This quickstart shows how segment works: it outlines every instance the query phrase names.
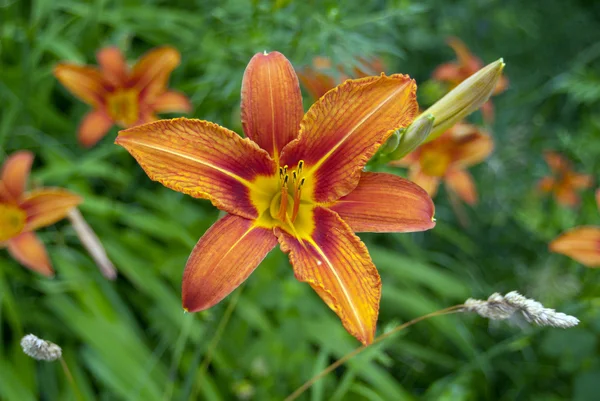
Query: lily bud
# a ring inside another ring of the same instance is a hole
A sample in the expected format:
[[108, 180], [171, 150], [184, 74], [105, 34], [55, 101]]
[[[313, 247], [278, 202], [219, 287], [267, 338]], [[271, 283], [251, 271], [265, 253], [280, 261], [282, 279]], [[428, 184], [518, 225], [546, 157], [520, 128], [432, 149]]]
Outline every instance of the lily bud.
[[438, 137], [449, 128], [482, 106], [489, 98], [493, 93], [500, 78], [505, 64], [502, 58], [483, 68], [465, 80], [447, 94], [428, 109], [424, 111], [421, 115], [432, 114], [435, 118], [435, 122], [427, 141], [430, 141]]
[[395, 151], [390, 156], [390, 160], [399, 160], [414, 150], [428, 138], [434, 125], [435, 118], [432, 114], [426, 113], [428, 114], [423, 113], [416, 119], [413, 122], [410, 126], [405, 129], [404, 133], [400, 135], [400, 141]]
[[388, 155], [396, 150], [400, 142], [400, 139], [405, 132], [406, 128], [402, 128], [395, 131], [394, 132], [385, 143], [381, 146], [378, 153], [382, 156]]

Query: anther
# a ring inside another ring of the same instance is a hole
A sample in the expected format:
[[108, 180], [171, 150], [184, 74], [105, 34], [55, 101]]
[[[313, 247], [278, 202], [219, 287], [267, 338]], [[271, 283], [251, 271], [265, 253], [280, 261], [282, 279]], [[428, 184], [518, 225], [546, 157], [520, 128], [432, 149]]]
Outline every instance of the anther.
[[297, 169], [299, 174], [301, 174], [303, 169], [304, 161], [302, 160], [301, 159], [298, 163], [298, 167]]

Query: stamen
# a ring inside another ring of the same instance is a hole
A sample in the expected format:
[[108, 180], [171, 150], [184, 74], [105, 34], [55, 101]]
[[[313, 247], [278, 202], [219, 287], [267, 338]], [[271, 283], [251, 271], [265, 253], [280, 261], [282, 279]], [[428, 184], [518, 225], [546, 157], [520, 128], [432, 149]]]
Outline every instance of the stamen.
[[[285, 221], [287, 214], [288, 198], [287, 185], [289, 177], [290, 176], [286, 174], [283, 180], [283, 183], [281, 187], [281, 197], [278, 218], [281, 221]], [[284, 167], [284, 171], [288, 168], [286, 167], [288, 166]]]
[[301, 197], [301, 189], [305, 182], [305, 178], [303, 177], [297, 187], [294, 188], [294, 199], [293, 197], [294, 202], [293, 207], [291, 220], [294, 222], [298, 214]]
[[298, 169], [297, 167], [298, 174], [301, 174], [303, 169], [304, 161], [302, 160], [301, 159], [298, 163]]

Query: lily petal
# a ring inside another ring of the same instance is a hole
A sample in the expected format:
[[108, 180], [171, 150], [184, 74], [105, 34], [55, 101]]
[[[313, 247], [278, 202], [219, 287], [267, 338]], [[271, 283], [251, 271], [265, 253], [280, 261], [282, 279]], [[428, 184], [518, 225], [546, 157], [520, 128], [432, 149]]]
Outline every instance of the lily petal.
[[33, 232], [25, 232], [8, 241], [8, 251], [11, 256], [25, 267], [46, 276], [50, 277], [54, 274], [51, 263], [48, 256], [44, 245]]
[[192, 111], [192, 106], [189, 99], [183, 94], [179, 92], [175, 91], [166, 91], [157, 97], [154, 101], [152, 105], [153, 110], [158, 113], [162, 113], [179, 112], [188, 113]]
[[126, 83], [129, 72], [127, 64], [122, 53], [119, 48], [112, 46], [101, 49], [96, 55], [102, 73], [105, 79], [116, 87], [123, 87]]
[[54, 68], [54, 75], [70, 92], [83, 101], [93, 106], [97, 107], [101, 105], [107, 92], [106, 84], [99, 70], [93, 67], [83, 66], [65, 63], [61, 63]]
[[0, 183], [2, 187], [3, 198], [6, 197], [13, 202], [19, 200], [23, 193], [29, 176], [34, 157], [33, 153], [26, 151], [17, 151], [10, 155], [3, 164], [0, 174]]
[[537, 184], [537, 188], [541, 191], [545, 193], [550, 192], [553, 190], [556, 184], [555, 179], [552, 177], [544, 177], [539, 180]]
[[277, 161], [283, 147], [297, 136], [303, 114], [302, 99], [298, 79], [290, 62], [280, 52], [272, 52], [267, 54], [261, 53], [256, 54], [250, 61], [245, 71], [242, 84], [241, 97], [241, 116], [244, 133], [272, 156]]
[[247, 218], [256, 218], [259, 214], [250, 199], [250, 187], [259, 192], [261, 188], [254, 188], [253, 180], [259, 176], [274, 176], [276, 169], [275, 164], [268, 154], [249, 139], [243, 139], [235, 133], [214, 123], [191, 119], [179, 118], [168, 120], [162, 120], [134, 127], [120, 132], [115, 142], [128, 150], [152, 180], [158, 181], [167, 187], [194, 197], [208, 199], [219, 209]]
[[383, 61], [379, 58], [375, 57], [370, 59], [358, 58], [358, 66], [353, 69], [353, 71], [356, 77], [365, 77], [374, 75], [378, 75], [385, 71], [386, 67]]
[[480, 59], [473, 55], [464, 43], [459, 39], [455, 37], [451, 37], [446, 40], [448, 44], [455, 52], [459, 63], [467, 72], [467, 76], [463, 77], [466, 78], [476, 71], [483, 67], [483, 63]]
[[544, 151], [544, 158], [546, 162], [550, 168], [553, 172], [558, 172], [570, 169], [570, 164], [568, 160], [567, 160], [561, 155], [556, 152], [552, 151]]
[[471, 175], [466, 170], [458, 169], [450, 169], [445, 176], [445, 181], [448, 188], [450, 190], [457, 194], [463, 201], [470, 205], [474, 205], [477, 203], [478, 199], [476, 188]]
[[254, 226], [252, 220], [233, 215], [226, 215], [212, 226], [203, 236], [193, 250], [187, 262], [183, 277], [182, 292], [184, 310], [191, 312], [204, 310], [219, 302], [246, 280], [277, 242], [272, 230]]
[[155, 97], [164, 92], [171, 72], [180, 64], [180, 54], [175, 48], [168, 46], [163, 46], [149, 51], [140, 58], [133, 68], [130, 79], [130, 84], [137, 88], [140, 92], [140, 99], [152, 103]]
[[78, 139], [81, 145], [88, 148], [93, 146], [101, 139], [102, 139], [114, 124], [114, 123], [104, 110], [100, 109], [89, 112], [85, 115], [78, 128]]
[[493, 138], [488, 134], [482, 131], [477, 127], [470, 124], [458, 124], [452, 128], [452, 134], [453, 138], [456, 143], [454, 146], [454, 158], [456, 165], [463, 167], [468, 167], [480, 163], [490, 155], [494, 148]]
[[450, 82], [457, 83], [461, 81], [465, 78], [463, 73], [461, 71], [459, 66], [454, 63], [445, 63], [437, 67], [432, 74], [432, 78], [439, 81], [446, 81]]
[[494, 95], [501, 93], [507, 89], [509, 85], [509, 83], [508, 78], [507, 78], [504, 76], [502, 76], [497, 83], [494, 91]]
[[554, 188], [555, 197], [559, 204], [570, 207], [574, 207], [578, 205], [580, 201], [579, 197], [571, 185], [565, 185], [563, 182]]
[[422, 188], [428, 193], [431, 198], [435, 198], [439, 184], [440, 178], [438, 177], [428, 175], [423, 172], [417, 166], [409, 171], [409, 180], [416, 184]]
[[282, 152], [281, 165], [296, 166], [300, 160], [304, 160], [307, 189], [312, 186], [314, 201], [319, 202], [331, 202], [349, 193], [358, 184], [361, 170], [377, 150], [396, 129], [407, 126], [412, 122], [418, 110], [416, 99], [416, 83], [406, 75], [396, 74], [388, 77], [383, 74], [378, 77], [368, 77], [355, 80], [349, 80], [330, 91], [311, 107], [302, 120], [298, 139], [288, 144]]
[[283, 251], [288, 253], [297, 279], [308, 283], [334, 312], [339, 316], [346, 330], [364, 344], [370, 344], [374, 337], [381, 293], [381, 283], [379, 275], [369, 255], [366, 247], [345, 222], [335, 212], [318, 206], [314, 211], [315, 228], [311, 238], [299, 240], [278, 227], [274, 229]]
[[44, 188], [27, 193], [19, 206], [27, 213], [27, 218], [24, 231], [32, 231], [55, 223], [66, 217], [71, 209], [79, 205], [83, 200], [81, 197], [67, 190], [58, 188]]
[[315, 101], [321, 97], [330, 90], [336, 86], [333, 77], [317, 71], [310, 67], [308, 67], [298, 71], [298, 77], [301, 83]]
[[338, 213], [343, 220], [349, 225], [354, 232], [411, 232], [428, 230], [436, 226], [433, 217], [435, 208], [431, 199], [425, 190], [410, 181], [391, 174], [383, 173], [363, 173], [357, 187], [349, 194], [335, 202], [330, 209]]
[[585, 226], [573, 229], [563, 234], [550, 243], [550, 251], [566, 255], [589, 267], [600, 267], [600, 227]]
[[483, 116], [484, 121], [489, 123], [493, 122], [495, 113], [494, 110], [493, 104], [491, 100], [489, 100], [483, 104], [480, 108]]
[[590, 187], [593, 183], [593, 177], [590, 175], [575, 173], [571, 175], [570, 179], [572, 184], [574, 188], [579, 189], [586, 189]]

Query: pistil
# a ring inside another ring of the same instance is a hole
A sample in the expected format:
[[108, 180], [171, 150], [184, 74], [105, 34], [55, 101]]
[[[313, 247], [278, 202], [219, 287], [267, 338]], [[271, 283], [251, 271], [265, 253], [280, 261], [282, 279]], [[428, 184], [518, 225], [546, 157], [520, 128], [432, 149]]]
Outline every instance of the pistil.
[[[304, 162], [300, 161], [296, 170], [291, 172], [291, 181], [287, 165], [279, 168], [280, 183], [279, 206], [276, 216], [278, 220], [289, 224], [294, 223], [298, 215], [301, 198], [302, 188], [307, 178], [301, 176], [303, 169]], [[292, 204], [291, 217], [288, 213], [288, 207], [290, 204], [290, 200]]]

